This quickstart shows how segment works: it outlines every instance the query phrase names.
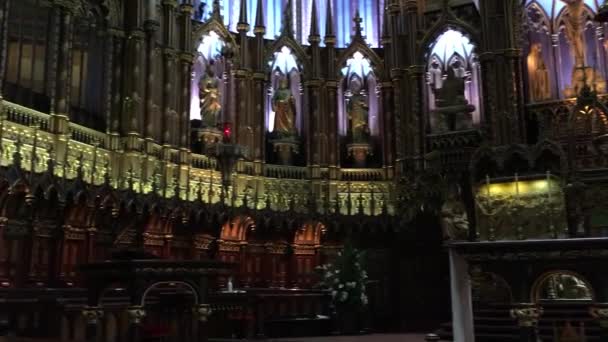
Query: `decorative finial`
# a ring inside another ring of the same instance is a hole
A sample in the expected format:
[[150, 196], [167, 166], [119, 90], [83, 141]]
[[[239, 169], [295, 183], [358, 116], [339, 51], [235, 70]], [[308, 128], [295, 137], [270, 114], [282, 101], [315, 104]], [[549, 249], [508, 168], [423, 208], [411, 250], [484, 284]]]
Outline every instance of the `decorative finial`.
[[355, 24], [354, 31], [355, 29], [355, 37], [362, 37], [362, 29], [361, 22], [362, 24], [362, 19], [358, 10], [357, 10], [353, 19], [353, 20]]
[[257, 3], [256, 14], [256, 18], [254, 30], [254, 33], [263, 35], [265, 33], [264, 16], [263, 0], [258, 0]]
[[284, 10], [282, 28], [282, 34], [287, 36], [292, 37], [294, 36], [293, 27], [292, 7], [292, 3], [291, 0], [287, 0], [287, 2]]
[[221, 13], [220, 1], [218, 0], [214, 0], [212, 6], [212, 18], [217, 20], [221, 22], [223, 22], [223, 19]]
[[329, 43], [334, 43], [335, 45], [335, 37], [334, 28], [333, 17], [332, 13], [331, 0], [327, 0], [327, 4], [326, 13], [327, 13], [325, 25], [325, 40], [326, 44]]
[[247, 0], [241, 0], [240, 3], [240, 11], [239, 20], [237, 24], [237, 31], [240, 32], [245, 32], [249, 31], [249, 26], [247, 12]]
[[82, 151], [79, 155], [78, 160], [77, 177], [79, 180], [83, 180], [84, 178], [84, 155]]
[[309, 37], [308, 39], [310, 43], [316, 42], [316, 43], [320, 41], [319, 29], [318, 25], [317, 12], [316, 0], [312, 0], [312, 8], [311, 21], [311, 25]]

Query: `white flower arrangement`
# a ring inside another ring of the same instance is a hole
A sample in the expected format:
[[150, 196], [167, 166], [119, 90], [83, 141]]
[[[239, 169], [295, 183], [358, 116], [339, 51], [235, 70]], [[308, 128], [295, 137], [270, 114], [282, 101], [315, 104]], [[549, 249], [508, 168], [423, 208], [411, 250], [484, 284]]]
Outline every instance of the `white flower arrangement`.
[[357, 308], [362, 309], [368, 305], [369, 300], [366, 294], [366, 284], [368, 277], [367, 273], [363, 268], [363, 254], [347, 244], [342, 252], [339, 253], [334, 263], [325, 264], [316, 268], [321, 273], [319, 286], [329, 290], [334, 304], [337, 308], [346, 308], [344, 309]]

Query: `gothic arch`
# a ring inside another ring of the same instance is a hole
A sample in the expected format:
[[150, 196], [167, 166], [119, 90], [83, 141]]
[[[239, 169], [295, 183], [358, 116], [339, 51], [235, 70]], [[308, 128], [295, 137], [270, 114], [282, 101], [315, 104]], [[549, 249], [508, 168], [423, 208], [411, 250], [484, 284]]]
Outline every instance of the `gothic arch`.
[[295, 41], [292, 37], [282, 34], [266, 51], [264, 57], [265, 67], [264, 74], [269, 75], [272, 71], [272, 62], [274, 59], [274, 54], [281, 51], [283, 47], [288, 47], [295, 57], [299, 70], [302, 75], [302, 81], [307, 80], [311, 69], [309, 58], [302, 46]]
[[384, 66], [382, 60], [366, 43], [362, 38], [358, 40], [356, 36], [351, 44], [342, 52], [337, 60], [337, 73], [336, 77], [340, 80], [342, 76], [341, 73], [341, 68], [346, 65], [348, 60], [353, 57], [354, 54], [358, 52], [362, 54], [365, 58], [369, 60], [371, 65], [372, 70], [376, 78], [380, 79], [381, 76], [384, 75]]
[[238, 61], [239, 59], [240, 48], [233, 36], [226, 28], [220, 20], [214, 16], [209, 20], [195, 30], [192, 37], [194, 42], [193, 47], [192, 55], [196, 57], [197, 49], [204, 36], [208, 35], [212, 31], [216, 33], [225, 44], [231, 49], [233, 54], [229, 60]]
[[475, 47], [474, 53], [479, 52], [481, 39], [479, 32], [467, 23], [454, 16], [450, 9], [445, 9], [442, 14], [441, 18], [431, 27], [423, 37], [419, 46], [419, 50], [416, 54], [419, 65], [425, 65], [428, 58], [430, 58], [430, 53], [437, 39], [445, 32], [451, 29], [459, 32], [464, 36], [468, 38]]
[[565, 275], [570, 276], [582, 282], [589, 292], [590, 298], [587, 300], [593, 300], [596, 298], [595, 291], [593, 287], [587, 278], [580, 274], [574, 271], [566, 270], [552, 270], [544, 273], [539, 276], [534, 282], [531, 288], [530, 298], [533, 303], [537, 303], [541, 300], [540, 296], [541, 294], [542, 288], [549, 279], [553, 276], [562, 274]]

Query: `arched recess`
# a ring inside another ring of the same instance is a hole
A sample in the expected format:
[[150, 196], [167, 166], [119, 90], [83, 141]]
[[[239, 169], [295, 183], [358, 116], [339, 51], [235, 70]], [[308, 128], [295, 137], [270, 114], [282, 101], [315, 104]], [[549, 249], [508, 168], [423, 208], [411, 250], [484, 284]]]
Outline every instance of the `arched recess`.
[[532, 302], [565, 300], [570, 301], [593, 301], [595, 297], [595, 292], [589, 281], [581, 275], [575, 272], [567, 270], [554, 270], [545, 273], [538, 277], [533, 284], [531, 294]]
[[[239, 48], [233, 36], [226, 28], [222, 22], [219, 13], [216, 13], [203, 25], [193, 33], [194, 47], [194, 57], [192, 73], [190, 117], [191, 120], [202, 120], [203, 127], [213, 127], [223, 121], [233, 121], [234, 118], [230, 117], [229, 108], [231, 103], [230, 98], [234, 91], [231, 87], [233, 83], [231, 77], [232, 72], [238, 60]], [[203, 110], [213, 114], [214, 119], [205, 120]]]
[[381, 146], [382, 135], [381, 126], [383, 110], [380, 91], [378, 86], [384, 73], [384, 66], [381, 59], [368, 45], [361, 33], [359, 23], [360, 18], [355, 17], [355, 31], [352, 42], [340, 55], [337, 62], [339, 67], [337, 77], [340, 81], [338, 91], [338, 132], [341, 143], [341, 164], [345, 167], [373, 167], [378, 165], [382, 159], [382, 150]]
[[525, 0], [526, 15], [525, 22], [526, 44], [524, 48], [524, 53], [527, 58], [527, 64], [528, 98], [533, 102], [576, 97], [585, 83], [600, 93], [605, 93], [607, 72], [606, 66], [608, 45], [604, 37], [606, 33], [606, 27], [594, 21], [594, 16], [602, 2], [597, 0], [577, 0], [568, 2], [560, 0]]
[[424, 63], [426, 70], [426, 86], [425, 91], [426, 107], [429, 112], [429, 121], [433, 132], [442, 132], [469, 129], [479, 127], [482, 119], [481, 114], [481, 71], [477, 56], [478, 42], [467, 26], [448, 24], [435, 27], [424, 39]]

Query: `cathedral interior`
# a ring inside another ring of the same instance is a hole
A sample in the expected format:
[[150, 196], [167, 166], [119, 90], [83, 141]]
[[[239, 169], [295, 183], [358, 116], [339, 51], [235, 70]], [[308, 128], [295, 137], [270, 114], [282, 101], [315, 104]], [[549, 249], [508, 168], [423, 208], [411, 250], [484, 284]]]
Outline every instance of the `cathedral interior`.
[[0, 0], [0, 341], [57, 342], [219, 341], [380, 333], [420, 333], [429, 341], [565, 342], [608, 341], [608, 274], [603, 271], [608, 253], [608, 1], [596, 0]]

